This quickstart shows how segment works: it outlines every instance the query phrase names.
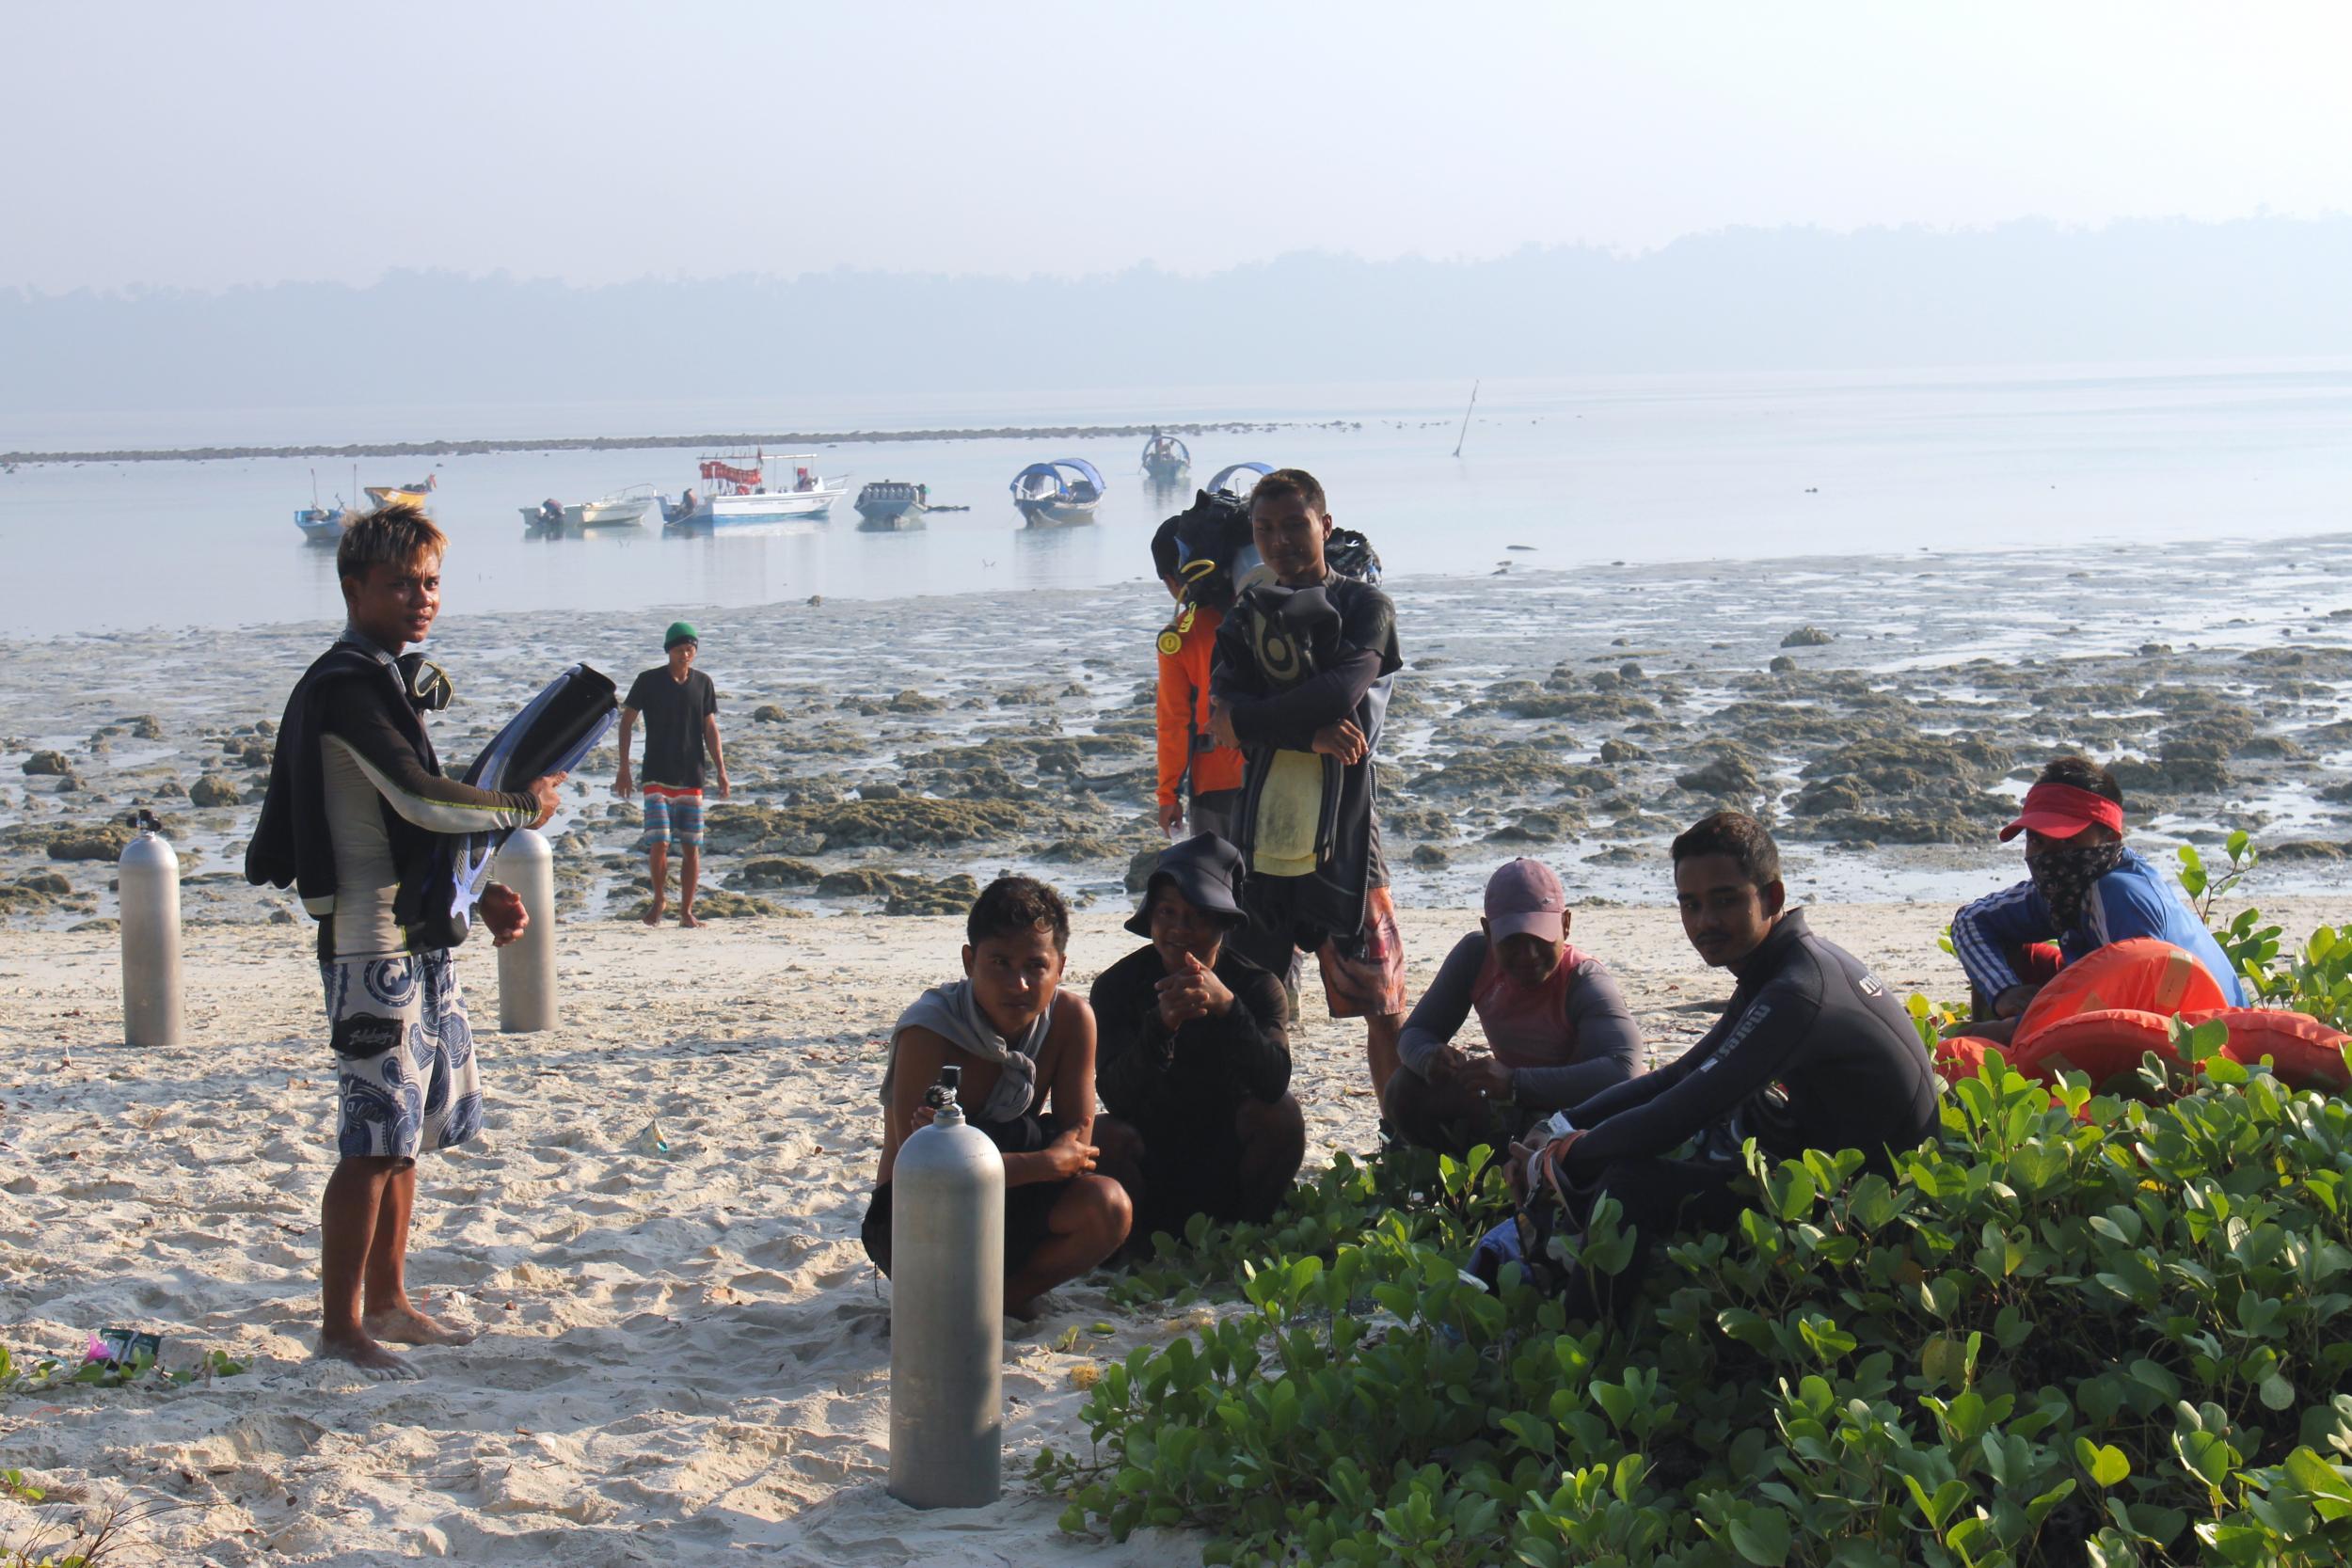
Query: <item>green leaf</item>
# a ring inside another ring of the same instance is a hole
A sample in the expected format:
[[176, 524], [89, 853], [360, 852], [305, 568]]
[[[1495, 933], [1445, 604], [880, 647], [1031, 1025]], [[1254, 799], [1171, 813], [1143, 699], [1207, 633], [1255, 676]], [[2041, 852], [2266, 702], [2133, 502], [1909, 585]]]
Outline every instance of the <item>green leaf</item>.
[[1734, 1518], [1728, 1527], [1732, 1541], [1741, 1558], [1759, 1568], [1780, 1568], [1785, 1563], [1791, 1542], [1791, 1534], [1787, 1516], [1775, 1509], [1756, 1507], [1744, 1516]]
[[2287, 1455], [2281, 1467], [2324, 1520], [2332, 1522], [2352, 1516], [2352, 1482], [2342, 1468], [2328, 1463], [2308, 1447], [2297, 1447]]
[[2084, 1437], [2076, 1437], [2075, 1453], [2077, 1460], [2095, 1484], [2103, 1488], [2113, 1487], [2129, 1478], [2131, 1469], [2128, 1460], [2121, 1449], [2111, 1445], [2098, 1445]]

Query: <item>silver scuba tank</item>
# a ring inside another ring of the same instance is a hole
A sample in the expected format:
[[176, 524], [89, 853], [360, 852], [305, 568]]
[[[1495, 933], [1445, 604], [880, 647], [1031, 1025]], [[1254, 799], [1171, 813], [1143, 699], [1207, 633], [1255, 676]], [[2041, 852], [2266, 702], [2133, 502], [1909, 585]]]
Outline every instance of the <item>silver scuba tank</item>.
[[547, 837], [531, 828], [516, 830], [498, 851], [493, 867], [496, 879], [516, 892], [529, 918], [523, 936], [498, 950], [501, 1031], [509, 1034], [545, 1031], [556, 1028], [559, 1017], [555, 936], [556, 922], [552, 850]]
[[915, 1508], [978, 1507], [994, 1501], [1001, 1493], [1004, 1170], [1002, 1157], [991, 1140], [968, 1124], [954, 1098], [961, 1069], [948, 1066], [927, 1098], [936, 1108], [935, 1119], [902, 1143], [892, 1171], [892, 1340], [889, 1493]]
[[183, 1017], [178, 859], [151, 813], [142, 809], [132, 818], [140, 830], [119, 856], [117, 879], [125, 1043], [137, 1047], [172, 1047], [182, 1043]]

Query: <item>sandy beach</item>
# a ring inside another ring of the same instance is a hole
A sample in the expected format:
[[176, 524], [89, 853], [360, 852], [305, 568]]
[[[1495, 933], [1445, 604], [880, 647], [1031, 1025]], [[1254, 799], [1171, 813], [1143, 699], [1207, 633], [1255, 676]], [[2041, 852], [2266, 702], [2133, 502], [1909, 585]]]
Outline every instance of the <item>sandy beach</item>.
[[[215, 926], [188, 932], [189, 1039], [167, 1053], [119, 1045], [116, 941], [109, 933], [12, 932], [0, 959], [9, 1084], [0, 1099], [0, 1339], [22, 1356], [75, 1352], [87, 1331], [121, 1322], [161, 1331], [171, 1366], [217, 1348], [251, 1365], [243, 1374], [173, 1389], [74, 1389], [0, 1403], [0, 1462], [74, 1503], [117, 1487], [168, 1506], [141, 1532], [160, 1562], [376, 1564], [441, 1555], [486, 1564], [699, 1564], [743, 1560], [816, 1564], [1199, 1561], [1199, 1538], [1141, 1535], [1120, 1549], [1059, 1535], [1058, 1502], [1014, 1480], [999, 1505], [969, 1514], [921, 1515], [886, 1497], [888, 1295], [855, 1236], [873, 1172], [882, 1037], [900, 1005], [953, 965], [961, 924], [947, 918], [732, 920], [691, 933], [596, 920], [562, 931], [567, 1015], [549, 1035], [498, 1036], [495, 956], [466, 950], [463, 972], [488, 1075], [489, 1126], [477, 1146], [423, 1163], [410, 1278], [431, 1309], [485, 1331], [474, 1346], [413, 1352], [421, 1381], [381, 1385], [311, 1357], [319, 1191], [332, 1162], [330, 1078], [306, 927]], [[1183, 1334], [1198, 1317], [1115, 1308], [1098, 1276], [1061, 1290], [1006, 1342], [1009, 1478], [1042, 1445], [1083, 1446], [1077, 1370]], [[1581, 911], [1573, 935], [1623, 979], [1656, 1057], [1677, 1054], [1708, 1023], [1729, 987], [1692, 956], [1670, 909], [1622, 906]], [[1310, 1169], [1375, 1140], [1359, 1030], [1324, 1020], [1311, 980], [1294, 1084], [1310, 1111]], [[1815, 927], [1869, 959], [1899, 992], [1954, 993], [1958, 974], [1935, 946], [1949, 908], [1920, 904], [1822, 908]], [[1416, 908], [1403, 917], [1417, 990], [1472, 914]], [[1080, 916], [1070, 970], [1080, 986], [1131, 946], [1110, 909]], [[0, 1500], [0, 1542], [28, 1528], [29, 1510]], [[2279, 911], [2297, 932], [2328, 911], [2300, 902]]]

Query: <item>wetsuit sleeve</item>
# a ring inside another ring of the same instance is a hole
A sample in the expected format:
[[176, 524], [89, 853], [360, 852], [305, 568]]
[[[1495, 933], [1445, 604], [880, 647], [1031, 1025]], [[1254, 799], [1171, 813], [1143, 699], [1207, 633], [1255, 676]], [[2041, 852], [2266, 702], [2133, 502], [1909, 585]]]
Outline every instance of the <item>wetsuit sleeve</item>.
[[427, 770], [386, 709], [384, 695], [371, 689], [374, 683], [346, 681], [325, 710], [323, 743], [343, 746], [376, 789], [403, 818], [424, 831], [449, 834], [464, 834], [528, 825], [538, 818], [537, 805], [527, 793], [486, 791]]
[[1198, 705], [1195, 683], [1184, 655], [1192, 651], [1187, 647], [1176, 657], [1159, 652], [1156, 705], [1156, 798], [1161, 806], [1174, 804], [1181, 781], [1191, 759], [1194, 720]]
[[1562, 1066], [1516, 1069], [1513, 1075], [1514, 1095], [1520, 1103], [1541, 1109], [1573, 1107], [1629, 1080], [1639, 1069], [1643, 1046], [1639, 1030], [1613, 977], [1598, 962], [1581, 963], [1567, 996], [1566, 1014], [1578, 1049], [1578, 1060]]
[[1482, 931], [1462, 937], [1447, 957], [1429, 987], [1415, 1004], [1403, 1027], [1398, 1043], [1399, 1060], [1424, 1080], [1438, 1051], [1450, 1042], [1468, 1019], [1473, 1005], [1473, 989], [1487, 954], [1487, 940]]
[[2045, 901], [2029, 880], [1967, 904], [1956, 912], [1950, 927], [1954, 950], [1972, 985], [1991, 998], [2023, 982], [2010, 957], [2027, 944], [2054, 940], [2060, 934]]
[[1234, 731], [1243, 741], [1303, 751], [1311, 749], [1314, 733], [1325, 726], [1353, 716], [1372, 686], [1383, 673], [1383, 656], [1378, 649], [1347, 648], [1331, 666], [1279, 695], [1232, 701]]
[[1600, 1119], [1561, 1157], [1563, 1170], [1574, 1179], [1587, 1180], [1613, 1162], [1661, 1156], [1698, 1132], [1728, 1116], [1740, 1102], [1776, 1080], [1799, 1052], [1820, 1011], [1820, 1000], [1796, 984], [1779, 980], [1762, 989], [1706, 1058], [1644, 1103]]
[[1580, 1127], [1596, 1127], [1603, 1120], [1646, 1104], [1674, 1087], [1720, 1049], [1734, 1022], [1728, 1013], [1680, 1056], [1663, 1068], [1639, 1075], [1603, 1090], [1587, 1101], [1567, 1107]]
[[1104, 1105], [1111, 1114], [1131, 1119], [1151, 1103], [1166, 1081], [1172, 1064], [1172, 1037], [1160, 1025], [1155, 1009], [1148, 1005], [1148, 994], [1138, 983], [1140, 970], [1123, 961], [1105, 971], [1092, 985], [1089, 999], [1097, 1022], [1096, 1090]]
[[1177, 1051], [1208, 1053], [1214, 1074], [1263, 1102], [1277, 1101], [1287, 1089], [1293, 1065], [1287, 1040], [1287, 997], [1279, 979], [1261, 971], [1232, 988], [1236, 1001], [1224, 1016], [1197, 1019], [1187, 1023], [1177, 1037]]

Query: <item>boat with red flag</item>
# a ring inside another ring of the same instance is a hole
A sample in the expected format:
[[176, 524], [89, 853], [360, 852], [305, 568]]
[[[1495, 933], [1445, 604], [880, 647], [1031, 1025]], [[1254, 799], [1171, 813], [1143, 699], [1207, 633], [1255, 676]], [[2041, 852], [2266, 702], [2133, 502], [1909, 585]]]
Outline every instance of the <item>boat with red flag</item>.
[[715, 527], [820, 518], [828, 515], [833, 503], [847, 492], [846, 475], [828, 479], [820, 475], [815, 454], [770, 455], [759, 451], [704, 456], [699, 465], [700, 485], [687, 489], [677, 499], [660, 499], [664, 524], [675, 528]]

